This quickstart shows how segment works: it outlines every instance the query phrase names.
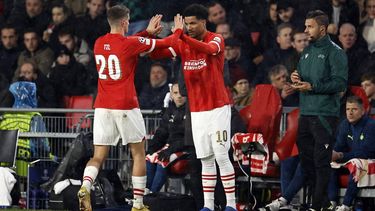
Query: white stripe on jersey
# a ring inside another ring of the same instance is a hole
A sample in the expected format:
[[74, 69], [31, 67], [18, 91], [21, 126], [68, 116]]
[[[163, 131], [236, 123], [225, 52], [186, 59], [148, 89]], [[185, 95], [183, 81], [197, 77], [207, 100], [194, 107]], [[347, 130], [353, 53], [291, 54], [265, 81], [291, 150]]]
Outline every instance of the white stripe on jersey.
[[173, 56], [173, 57], [177, 57], [177, 55], [175, 51], [172, 47], [170, 47], [168, 48]]
[[218, 51], [212, 55], [217, 55], [221, 50], [219, 43], [216, 41], [213, 40], [208, 43], [215, 43], [218, 47]]

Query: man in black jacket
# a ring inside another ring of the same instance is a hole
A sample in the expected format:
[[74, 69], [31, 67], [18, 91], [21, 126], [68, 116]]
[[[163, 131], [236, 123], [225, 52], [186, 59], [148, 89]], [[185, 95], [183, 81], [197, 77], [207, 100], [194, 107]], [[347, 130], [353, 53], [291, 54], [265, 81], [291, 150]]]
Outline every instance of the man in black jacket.
[[161, 124], [155, 133], [153, 139], [148, 142], [149, 145], [148, 149], [147, 162], [147, 180], [146, 187], [152, 192], [158, 192], [164, 184], [166, 180], [167, 176], [166, 169], [158, 162], [150, 158], [157, 156], [157, 160], [162, 161], [169, 161], [171, 154], [178, 152], [183, 150], [184, 146], [185, 122], [185, 111], [186, 97], [181, 96], [178, 85], [177, 83], [172, 85], [171, 92], [171, 97], [173, 101], [165, 111], [163, 115]]

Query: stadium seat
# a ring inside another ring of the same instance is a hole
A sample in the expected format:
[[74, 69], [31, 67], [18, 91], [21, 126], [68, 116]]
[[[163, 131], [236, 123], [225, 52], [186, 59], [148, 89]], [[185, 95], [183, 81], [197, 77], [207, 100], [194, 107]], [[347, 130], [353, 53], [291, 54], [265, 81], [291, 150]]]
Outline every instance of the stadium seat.
[[287, 128], [285, 133], [283, 137], [280, 142], [276, 144], [275, 148], [275, 152], [276, 152], [280, 160], [283, 160], [289, 157], [294, 156], [298, 154], [298, 151], [296, 143], [297, 137], [298, 123], [299, 113], [299, 109], [297, 108], [290, 112], [287, 117]]
[[240, 110], [240, 114], [244, 121], [247, 125], [247, 129], [249, 133], [261, 133], [264, 139], [264, 143], [268, 145], [270, 156], [270, 160], [272, 160], [272, 154], [274, 151], [275, 144], [276, 144], [280, 134], [280, 124], [282, 111], [282, 107], [281, 98], [278, 92], [272, 85], [266, 84], [261, 84], [256, 86], [254, 94], [253, 93], [252, 103], [246, 107]]
[[365, 92], [362, 87], [358, 86], [350, 86], [349, 88], [351, 93], [361, 98], [363, 102], [363, 103], [366, 113], [369, 113], [371, 109], [371, 107], [368, 99]]
[[[64, 99], [64, 103], [66, 108], [73, 109], [92, 109], [93, 105], [93, 96], [88, 95], [90, 96], [65, 96]], [[67, 127], [70, 129], [76, 129], [79, 124], [81, 120], [87, 113], [67, 113], [66, 116], [67, 122]], [[88, 120], [87, 121], [83, 121], [81, 125], [80, 123], [80, 128], [88, 128], [91, 126], [91, 122], [92, 121]]]

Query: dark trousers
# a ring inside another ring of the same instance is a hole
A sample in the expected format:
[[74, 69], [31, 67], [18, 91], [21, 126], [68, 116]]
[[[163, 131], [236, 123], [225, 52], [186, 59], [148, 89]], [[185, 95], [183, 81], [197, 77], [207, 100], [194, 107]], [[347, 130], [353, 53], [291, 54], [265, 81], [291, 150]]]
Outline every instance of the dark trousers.
[[[329, 187], [328, 192], [330, 202], [331, 201], [338, 201], [338, 193], [340, 188], [339, 185], [339, 176], [342, 171], [341, 169], [337, 169], [333, 170], [331, 175], [331, 179], [329, 183]], [[353, 201], [356, 197], [359, 190], [357, 186], [357, 183], [354, 181], [352, 173], [351, 175], [350, 173], [349, 177], [347, 189], [344, 197], [343, 204], [350, 207], [352, 205]]]
[[319, 210], [328, 203], [328, 192], [327, 194], [328, 185], [331, 174], [331, 169], [330, 164], [333, 146], [335, 142], [335, 132], [339, 118], [334, 117], [312, 116], [307, 116], [301, 115], [299, 119], [299, 123], [297, 139], [297, 144], [299, 151], [299, 155], [301, 160], [301, 164], [306, 180], [313, 190], [312, 194], [312, 209]]
[[298, 156], [294, 156], [281, 161], [280, 168], [280, 173], [281, 173], [280, 177], [282, 196], [283, 197], [288, 201], [288, 204], [292, 200], [296, 193], [303, 187], [304, 183], [304, 177], [300, 163], [300, 160]]

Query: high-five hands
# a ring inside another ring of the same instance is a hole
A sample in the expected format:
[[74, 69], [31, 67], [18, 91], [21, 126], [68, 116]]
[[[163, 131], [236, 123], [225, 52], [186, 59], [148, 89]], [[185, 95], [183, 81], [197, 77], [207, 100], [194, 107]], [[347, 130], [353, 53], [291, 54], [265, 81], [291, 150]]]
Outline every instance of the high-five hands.
[[184, 21], [183, 17], [179, 14], [177, 14], [174, 18], [174, 25], [171, 30], [172, 30], [173, 34], [177, 29], [182, 29], [183, 31], [184, 25]]
[[161, 32], [163, 28], [161, 24], [161, 21], [162, 15], [158, 14], [151, 18], [149, 23], [146, 29], [147, 33], [151, 35], [156, 36]]

